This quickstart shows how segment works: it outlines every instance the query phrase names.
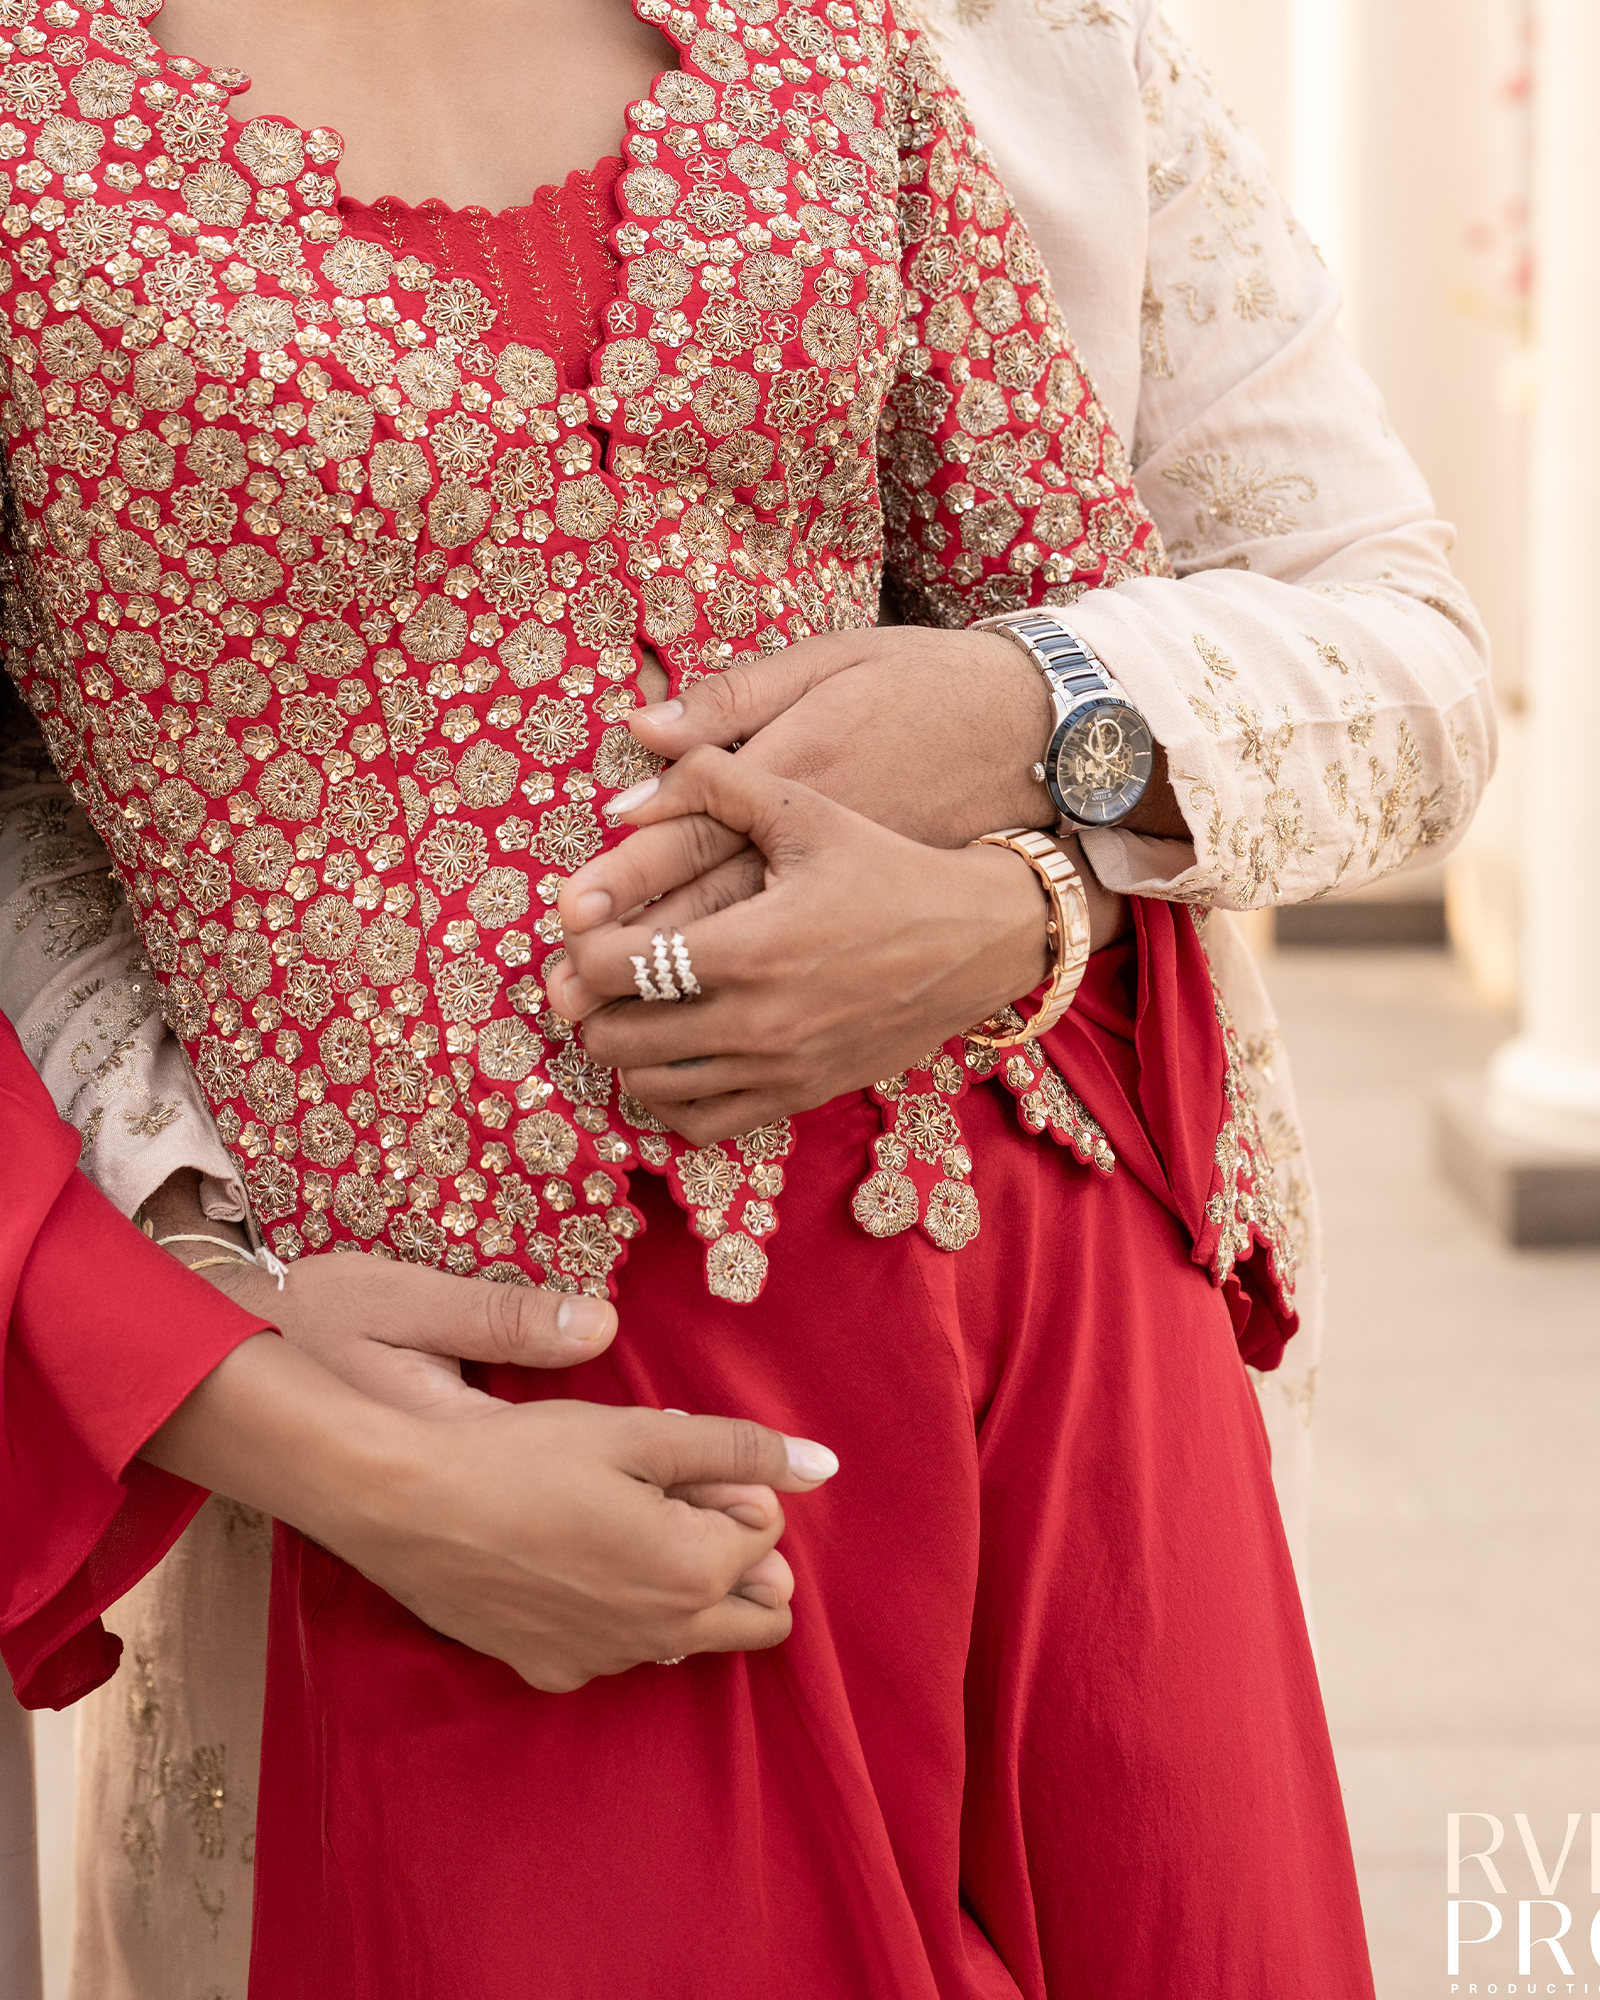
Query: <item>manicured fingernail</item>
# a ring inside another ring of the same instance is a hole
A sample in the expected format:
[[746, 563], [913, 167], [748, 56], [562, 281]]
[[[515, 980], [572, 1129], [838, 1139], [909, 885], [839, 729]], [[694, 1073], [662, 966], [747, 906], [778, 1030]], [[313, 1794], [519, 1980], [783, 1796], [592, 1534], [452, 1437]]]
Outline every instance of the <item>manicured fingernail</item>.
[[615, 817], [633, 810], [651, 798], [659, 788], [659, 778], [651, 778], [622, 792], [605, 804], [603, 809], [608, 816]]
[[559, 1307], [556, 1318], [557, 1330], [562, 1338], [576, 1345], [591, 1345], [610, 1329], [611, 1309], [605, 1302], [585, 1295], [566, 1298]]
[[810, 1483], [822, 1483], [837, 1473], [840, 1463], [836, 1455], [824, 1445], [809, 1440], [786, 1437], [785, 1442], [788, 1467], [794, 1475]]
[[684, 712], [684, 705], [681, 700], [673, 699], [666, 702], [649, 705], [640, 710], [634, 719], [648, 722], [654, 725], [667, 726], [681, 718]]
[[606, 921], [612, 914], [612, 899], [608, 893], [600, 890], [585, 890], [574, 899], [573, 916], [576, 928], [583, 929]]
[[727, 1516], [743, 1525], [759, 1530], [767, 1527], [767, 1516], [760, 1508], [746, 1504], [739, 1504], [723, 1510]]
[[689, 1412], [672, 1407], [668, 1407], [663, 1410], [663, 1414], [674, 1414], [687, 1416]]

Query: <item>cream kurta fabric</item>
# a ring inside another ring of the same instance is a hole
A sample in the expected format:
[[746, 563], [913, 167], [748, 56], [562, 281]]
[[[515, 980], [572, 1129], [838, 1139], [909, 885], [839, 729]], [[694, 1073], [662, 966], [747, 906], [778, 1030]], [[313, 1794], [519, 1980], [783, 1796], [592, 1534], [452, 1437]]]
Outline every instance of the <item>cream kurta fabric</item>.
[[0, 694], [0, 1004], [64, 1116], [84, 1134], [83, 1166], [116, 1206], [129, 1215], [178, 1168], [192, 1165], [215, 1177], [201, 1189], [209, 1214], [237, 1219], [244, 1215], [242, 1190], [179, 1046], [161, 1021], [159, 992], [125, 901], [110, 875], [110, 858], [48, 759], [34, 721], [7, 684]]
[[[1169, 544], [1177, 579], [1145, 579], [1079, 603], [1070, 615], [1147, 714], [1167, 751], [1192, 844], [1090, 835], [1093, 865], [1112, 887], [1219, 906], [1206, 931], [1219, 988], [1239, 1032], [1301, 1259], [1302, 1332], [1261, 1390], [1288, 1535], [1304, 1577], [1311, 1403], [1320, 1338], [1322, 1272], [1315, 1208], [1280, 1037], [1254, 963], [1223, 911], [1310, 899], [1441, 855], [1465, 828], [1491, 770], [1494, 741], [1484, 632], [1448, 571], [1449, 533], [1365, 378], [1338, 341], [1336, 285], [1268, 183], [1263, 158], [1149, 0], [924, 0], [924, 16], [1041, 250], [1078, 346], [1140, 469], [1139, 487]], [[253, 1798], [266, 1566], [259, 1543], [213, 1502], [181, 1545], [112, 1618], [131, 1643], [118, 1679], [85, 1703], [79, 1831], [80, 1926], [73, 2000], [244, 2000], [249, 1820]], [[159, 1028], [127, 915], [105, 890], [105, 859], [61, 786], [14, 764], [0, 795], [0, 897], [14, 921], [0, 928], [0, 995], [63, 1110], [90, 1138], [88, 1166], [125, 1209], [185, 1163], [214, 1177], [213, 1212], [223, 1213], [238, 1188], [193, 1082]]]
[[83, 1703], [78, 1748], [74, 1931], [70, 2000], [246, 2000], [272, 1526], [265, 1515], [214, 1495], [162, 1563], [116, 1606], [110, 1621], [125, 1642], [117, 1675]]

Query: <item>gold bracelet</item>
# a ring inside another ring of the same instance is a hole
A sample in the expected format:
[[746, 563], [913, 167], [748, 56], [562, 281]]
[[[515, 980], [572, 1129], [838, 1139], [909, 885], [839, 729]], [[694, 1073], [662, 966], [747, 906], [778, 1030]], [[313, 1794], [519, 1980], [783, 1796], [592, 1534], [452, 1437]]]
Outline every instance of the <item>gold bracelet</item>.
[[1013, 829], [984, 836], [969, 844], [1005, 847], [1025, 858], [1043, 883], [1051, 910], [1046, 932], [1053, 948], [1054, 964], [1052, 980], [1038, 1011], [1024, 1022], [1012, 1006], [967, 1031], [966, 1039], [984, 1047], [1004, 1048], [1035, 1039], [1053, 1027], [1065, 1014], [1081, 984], [1090, 950], [1090, 929], [1087, 896], [1076, 868], [1047, 835], [1033, 829]]

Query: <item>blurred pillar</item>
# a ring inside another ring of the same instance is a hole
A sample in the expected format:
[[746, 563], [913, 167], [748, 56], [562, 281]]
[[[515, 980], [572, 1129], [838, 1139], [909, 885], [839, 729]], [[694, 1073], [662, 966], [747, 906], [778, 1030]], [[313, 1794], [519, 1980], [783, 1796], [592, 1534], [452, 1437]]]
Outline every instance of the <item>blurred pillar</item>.
[[1592, 101], [1600, 67], [1600, 9], [1593, 0], [1540, 0], [1534, 127], [1535, 326], [1537, 375], [1531, 446], [1523, 687], [1526, 779], [1519, 816], [1522, 898], [1521, 1033], [1492, 1058], [1487, 1083], [1461, 1083], [1440, 1099], [1440, 1163], [1487, 1206], [1514, 1242], [1525, 1244], [1600, 1242], [1600, 880], [1589, 857], [1600, 740], [1600, 632], [1593, 583], [1600, 511], [1591, 465], [1600, 445], [1600, 376], [1594, 367], [1594, 328], [1600, 321], [1600, 228], [1593, 197], [1600, 180], [1600, 125]]
[[1356, 267], [1359, 253], [1359, 186], [1355, 153], [1359, 114], [1355, 55], [1361, 16], [1360, 0], [1274, 0], [1273, 13], [1283, 16], [1286, 65], [1285, 80], [1288, 129], [1285, 191], [1297, 215], [1345, 291], [1344, 331], [1349, 339], [1361, 306]]
[[[1519, 788], [1530, 331], [1528, 321], [1530, 154], [1528, 0], [1342, 0], [1354, 17], [1348, 55], [1348, 223], [1337, 271], [1352, 301], [1345, 328], [1384, 395], [1394, 427], [1424, 470], [1441, 516], [1458, 530], [1452, 564], [1489, 627], [1502, 729], [1500, 767], [1478, 819], [1442, 873], [1431, 873], [1434, 924], [1443, 887], [1455, 943], [1484, 997], [1505, 1008], [1514, 1005], [1518, 983], [1521, 815]], [[1408, 874], [1359, 893], [1359, 899], [1409, 900], [1430, 894], [1430, 879]]]
[[1523, 805], [1523, 926], [1522, 1034], [1499, 1051], [1491, 1067], [1493, 1111], [1507, 1131], [1600, 1154], [1600, 880], [1591, 858], [1600, 753], [1600, 629], [1594, 585], [1595, 550], [1600, 547], [1600, 491], [1592, 471], [1600, 449], [1600, 373], [1595, 364], [1595, 327], [1600, 324], [1600, 222], [1594, 195], [1600, 184], [1600, 123], [1593, 96], [1600, 73], [1600, 9], [1593, 0], [1542, 0], [1535, 128], [1536, 325], [1538, 382], [1532, 444], [1525, 695], [1530, 779]]

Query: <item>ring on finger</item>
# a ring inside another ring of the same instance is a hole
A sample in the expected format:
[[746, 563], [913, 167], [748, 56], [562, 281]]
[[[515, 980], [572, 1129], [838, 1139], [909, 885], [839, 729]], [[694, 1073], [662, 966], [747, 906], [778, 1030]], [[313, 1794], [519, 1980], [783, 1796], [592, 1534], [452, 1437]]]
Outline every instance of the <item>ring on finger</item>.
[[656, 932], [651, 939], [652, 958], [648, 962], [644, 955], [629, 955], [635, 986], [640, 998], [648, 1002], [675, 1002], [700, 996], [702, 989], [694, 973], [690, 955], [682, 931]]
[[666, 999], [676, 1000], [678, 995], [675, 989], [668, 992], [659, 991], [652, 977], [647, 961], [643, 955], [629, 955], [635, 986], [641, 999], [647, 1002], [654, 1002]]
[[651, 941], [654, 958], [654, 973], [659, 997], [664, 1000], [677, 1002], [682, 996], [675, 982], [669, 942], [666, 933], [658, 931], [653, 936]]
[[679, 990], [684, 998], [698, 997], [702, 990], [693, 972], [692, 964], [682, 932], [674, 929], [670, 934], [670, 943], [674, 972]]

